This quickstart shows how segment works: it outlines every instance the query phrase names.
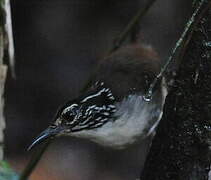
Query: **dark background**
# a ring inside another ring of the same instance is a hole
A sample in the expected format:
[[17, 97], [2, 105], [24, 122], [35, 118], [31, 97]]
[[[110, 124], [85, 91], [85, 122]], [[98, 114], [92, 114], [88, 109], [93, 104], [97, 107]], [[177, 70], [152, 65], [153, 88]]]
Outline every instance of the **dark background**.
[[[18, 170], [22, 169], [25, 161], [30, 154], [26, 149], [36, 135], [41, 131], [46, 128], [51, 121], [59, 105], [76, 96], [87, 80], [96, 63], [108, 50], [112, 45], [113, 41], [122, 30], [139, 8], [144, 5], [146, 1], [140, 0], [112, 0], [29, 0], [20, 0], [18, 1], [12, 1], [12, 11], [15, 43], [16, 55], [16, 79], [12, 79], [9, 74], [6, 85], [5, 112], [7, 125], [6, 134], [6, 156], [14, 165]], [[44, 179], [51, 177], [50, 179], [105, 179], [131, 179], [140, 172], [141, 161], [145, 155], [145, 150], [141, 149], [137, 149], [123, 152], [111, 152], [96, 145], [82, 140], [66, 138], [59, 138], [49, 149], [33, 176], [35, 180], [39, 174]], [[155, 3], [140, 25], [141, 29], [138, 40], [152, 46], [158, 51], [163, 62], [168, 56], [175, 42], [178, 38], [190, 14], [191, 6], [191, 1], [177, 0], [178, 1], [160, 0]]]

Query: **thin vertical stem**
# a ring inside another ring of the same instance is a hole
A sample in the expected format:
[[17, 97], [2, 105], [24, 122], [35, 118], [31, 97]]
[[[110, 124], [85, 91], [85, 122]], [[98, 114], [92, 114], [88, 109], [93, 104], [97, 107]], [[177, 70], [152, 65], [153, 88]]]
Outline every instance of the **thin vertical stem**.
[[39, 150], [31, 159], [22, 173], [19, 178], [19, 180], [25, 180], [29, 177], [39, 161], [43, 155], [44, 153], [47, 149], [51, 142], [51, 139], [49, 139]]
[[115, 41], [114, 45], [110, 51], [109, 51], [110, 53], [118, 49], [128, 36], [134, 28], [135, 27], [136, 27], [139, 22], [144, 16], [148, 11], [152, 5], [153, 5], [156, 0], [149, 0], [144, 8], [141, 8], [132, 19], [125, 28], [120, 34]]
[[167, 68], [172, 61], [176, 53], [179, 48], [183, 43], [185, 39], [185, 38], [194, 22], [196, 17], [198, 14], [202, 6], [206, 1], [207, 0], [201, 0], [199, 3], [198, 7], [196, 9], [187, 23], [184, 30], [179, 39], [176, 43], [175, 47], [172, 50], [171, 54], [168, 59], [164, 65], [161, 69], [160, 73], [156, 76], [152, 83], [151, 83], [147, 93], [146, 93], [145, 98], [148, 102], [152, 97], [153, 90], [156, 84], [161, 77], [163, 77], [163, 75], [167, 69]]

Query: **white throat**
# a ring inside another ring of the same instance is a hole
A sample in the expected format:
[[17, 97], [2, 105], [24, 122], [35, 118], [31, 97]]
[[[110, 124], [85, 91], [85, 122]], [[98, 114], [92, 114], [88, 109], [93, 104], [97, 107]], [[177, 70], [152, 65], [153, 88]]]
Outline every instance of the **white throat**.
[[163, 86], [163, 90], [162, 94], [163, 96], [158, 104], [153, 98], [149, 103], [144, 100], [142, 95], [132, 95], [125, 99], [120, 103], [116, 103], [117, 110], [114, 116], [119, 117], [115, 121], [111, 120], [105, 124], [101, 127], [95, 129], [80, 131], [70, 135], [83, 138], [87, 138], [104, 146], [109, 146], [113, 148], [120, 149], [148, 136], [154, 133], [157, 126], [162, 116], [163, 112], [163, 108], [165, 100], [167, 93], [165, 86]]

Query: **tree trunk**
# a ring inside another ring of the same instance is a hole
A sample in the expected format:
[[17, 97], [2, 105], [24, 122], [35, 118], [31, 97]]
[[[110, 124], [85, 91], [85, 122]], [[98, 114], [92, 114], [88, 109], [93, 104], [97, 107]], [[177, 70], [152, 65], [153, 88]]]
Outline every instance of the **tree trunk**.
[[[145, 165], [141, 178], [141, 180], [210, 180], [209, 173], [211, 161], [211, 81], [211, 11], [207, 11], [200, 20], [193, 32], [192, 37], [187, 47], [173, 86], [166, 100], [165, 111], [156, 135], [153, 141], [152, 147]], [[211, 2], [208, 1], [206, 5]]]

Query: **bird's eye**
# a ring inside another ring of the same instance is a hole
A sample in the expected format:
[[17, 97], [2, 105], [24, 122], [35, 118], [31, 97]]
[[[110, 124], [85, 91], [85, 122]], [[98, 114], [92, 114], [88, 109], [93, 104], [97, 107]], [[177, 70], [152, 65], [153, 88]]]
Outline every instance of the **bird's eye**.
[[61, 114], [62, 118], [65, 119], [69, 119], [76, 115], [77, 115], [78, 110], [77, 106], [74, 106], [72, 105], [64, 109], [62, 113]]
[[61, 115], [63, 119], [70, 119], [73, 115], [74, 117], [74, 113], [71, 112], [73, 111], [69, 111], [65, 112], [64, 114], [64, 111]]

